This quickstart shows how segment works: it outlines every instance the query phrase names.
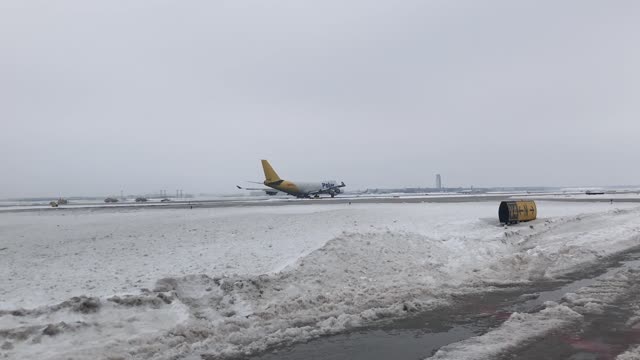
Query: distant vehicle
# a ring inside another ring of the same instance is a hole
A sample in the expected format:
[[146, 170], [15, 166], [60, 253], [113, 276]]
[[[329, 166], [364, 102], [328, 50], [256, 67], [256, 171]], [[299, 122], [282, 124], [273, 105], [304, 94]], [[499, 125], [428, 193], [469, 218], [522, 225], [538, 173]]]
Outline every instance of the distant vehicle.
[[[261, 190], [270, 195], [273, 195], [279, 191], [299, 198], [319, 198], [321, 194], [328, 194], [333, 198], [334, 196], [343, 192], [341, 189], [346, 186], [344, 182], [337, 184], [337, 182], [332, 180], [320, 182], [305, 183], [301, 182], [294, 182], [281, 179], [271, 166], [267, 160], [261, 160], [265, 178], [263, 184], [270, 188], [245, 189], [248, 190]], [[242, 187], [238, 186], [238, 188], [243, 189]]]
[[68, 204], [68, 200], [67, 200], [63, 198], [59, 198], [57, 201], [57, 204], [60, 205], [66, 205]]
[[587, 195], [604, 195], [604, 191], [596, 190], [588, 190], [584, 193]]
[[105, 203], [117, 203], [118, 201], [118, 199], [117, 198], [109, 197], [104, 200]]
[[139, 203], [143, 202], [147, 202], [148, 200], [147, 198], [143, 197], [137, 197], [135, 200], [135, 202]]
[[52, 201], [49, 203], [51, 207], [57, 208], [59, 204], [57, 203], [59, 202], [53, 201]]
[[162, 202], [164, 203], [165, 202], [170, 202], [171, 200], [167, 198], [165, 198], [160, 201]]

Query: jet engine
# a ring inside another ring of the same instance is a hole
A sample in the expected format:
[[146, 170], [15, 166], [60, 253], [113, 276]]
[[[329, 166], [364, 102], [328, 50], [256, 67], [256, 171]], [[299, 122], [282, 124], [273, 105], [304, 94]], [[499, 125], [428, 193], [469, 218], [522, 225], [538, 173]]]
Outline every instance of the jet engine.
[[340, 188], [334, 188], [330, 190], [329, 189], [328, 193], [331, 197], [335, 197], [334, 196], [341, 193], [342, 191], [341, 192]]

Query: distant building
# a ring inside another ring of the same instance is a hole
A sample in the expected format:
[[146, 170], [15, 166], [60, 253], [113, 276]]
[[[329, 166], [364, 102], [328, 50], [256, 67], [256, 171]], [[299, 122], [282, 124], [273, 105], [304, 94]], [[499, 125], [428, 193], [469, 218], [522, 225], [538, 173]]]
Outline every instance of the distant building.
[[438, 190], [442, 190], [442, 185], [441, 176], [440, 174], [436, 174], [436, 182], [435, 186]]

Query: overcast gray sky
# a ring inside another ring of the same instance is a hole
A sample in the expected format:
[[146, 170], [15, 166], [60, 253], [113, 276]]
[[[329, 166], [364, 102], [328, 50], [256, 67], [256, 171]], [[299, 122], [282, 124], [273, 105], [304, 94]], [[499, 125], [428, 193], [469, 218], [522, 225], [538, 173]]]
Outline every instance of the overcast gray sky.
[[4, 0], [0, 2], [0, 197], [131, 193], [181, 188], [188, 192], [232, 192], [245, 180], [263, 180], [259, 159], [268, 158], [281, 176], [292, 180], [339, 179], [351, 188], [413, 186], [433, 186], [435, 173], [441, 173], [446, 186], [488, 186], [640, 184], [640, 1], [514, 1], [510, 0], [308, 1], [130, 1], [52, 1]]

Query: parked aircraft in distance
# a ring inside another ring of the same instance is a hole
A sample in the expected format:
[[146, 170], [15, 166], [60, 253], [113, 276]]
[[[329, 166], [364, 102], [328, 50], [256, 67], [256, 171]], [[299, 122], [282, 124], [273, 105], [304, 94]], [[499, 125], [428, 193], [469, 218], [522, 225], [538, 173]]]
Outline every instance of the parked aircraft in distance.
[[308, 182], [295, 182], [281, 179], [272, 167], [267, 160], [262, 160], [262, 165], [265, 176], [263, 184], [269, 188], [245, 188], [237, 186], [239, 189], [250, 190], [261, 190], [270, 195], [276, 195], [279, 191], [299, 198], [319, 198], [321, 194], [327, 194], [332, 197], [343, 192], [342, 188], [346, 186], [342, 181], [339, 185], [336, 181]]

